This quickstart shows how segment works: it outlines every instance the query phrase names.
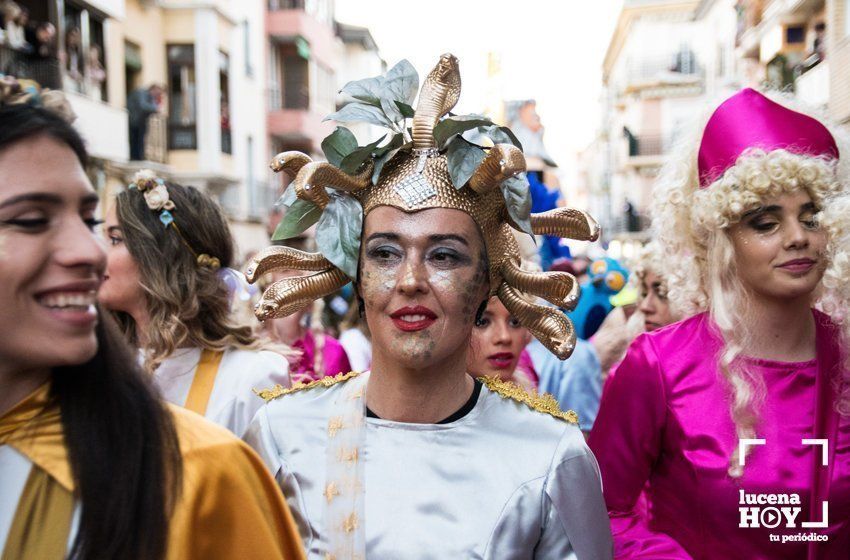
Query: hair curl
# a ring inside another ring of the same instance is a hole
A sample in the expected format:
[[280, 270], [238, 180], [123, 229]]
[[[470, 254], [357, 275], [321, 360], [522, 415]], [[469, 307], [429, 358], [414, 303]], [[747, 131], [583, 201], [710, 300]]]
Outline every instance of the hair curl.
[[[709, 115], [705, 115], [692, 132], [677, 148], [662, 168], [655, 187], [652, 211], [655, 236], [664, 254], [670, 302], [687, 316], [707, 310], [724, 342], [717, 358], [719, 368], [731, 391], [731, 414], [739, 438], [753, 438], [758, 420], [758, 411], [766, 391], [763, 380], [743, 367], [740, 359], [749, 349], [747, 321], [750, 299], [738, 275], [729, 228], [765, 199], [804, 189], [818, 208], [825, 208], [827, 199], [846, 190], [850, 182], [850, 164], [846, 161], [797, 154], [784, 149], [769, 151], [756, 148], [747, 151], [708, 188], [699, 189], [697, 150]], [[850, 267], [840, 268], [847, 258], [848, 243], [842, 247], [830, 240], [831, 254], [822, 284], [813, 296], [813, 304], [831, 314], [834, 320], [842, 321], [833, 311], [850, 306]], [[843, 414], [850, 412], [850, 393], [844, 385], [835, 406]], [[839, 145], [840, 153], [850, 155], [850, 150], [841, 148], [850, 145], [838, 129], [827, 125]], [[784, 105], [804, 114], [812, 112], [789, 99], [777, 99]], [[737, 477], [741, 474], [736, 450], [730, 459], [730, 474]], [[850, 339], [850, 331], [844, 328], [843, 348]], [[833, 240], [835, 233], [828, 226], [828, 237]], [[820, 122], [828, 123], [827, 119], [818, 115]]]

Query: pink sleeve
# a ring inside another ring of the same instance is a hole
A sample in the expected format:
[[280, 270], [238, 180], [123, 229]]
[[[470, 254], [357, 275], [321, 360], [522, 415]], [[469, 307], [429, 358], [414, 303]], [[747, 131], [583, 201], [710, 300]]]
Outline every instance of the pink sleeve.
[[691, 559], [690, 555], [670, 535], [652, 530], [649, 525], [645, 507], [641, 507], [640, 498], [653, 466], [661, 452], [662, 440], [666, 419], [666, 393], [657, 358], [649, 338], [643, 334], [632, 345], [603, 392], [600, 409], [588, 442], [598, 461], [602, 475], [605, 501], [608, 509], [615, 546], [615, 557], [619, 559]]
[[349, 359], [343, 347], [338, 340], [332, 337], [325, 335], [325, 343], [323, 351], [324, 368], [326, 376], [332, 376], [341, 373], [347, 373], [352, 370]]

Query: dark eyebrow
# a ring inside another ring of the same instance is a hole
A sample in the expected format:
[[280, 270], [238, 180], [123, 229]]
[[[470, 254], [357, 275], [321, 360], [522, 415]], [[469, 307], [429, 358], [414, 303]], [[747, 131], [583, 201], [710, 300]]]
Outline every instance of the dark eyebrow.
[[[427, 237], [430, 243], [451, 240], [456, 241], [466, 246], [470, 246], [467, 240], [460, 236], [455, 234], [434, 234]], [[367, 243], [375, 239], [384, 239], [392, 241], [397, 241], [401, 238], [398, 234], [387, 232], [376, 232], [368, 237], [366, 240]]]
[[815, 203], [811, 201], [802, 205], [801, 204], [800, 211], [802, 212], [810, 210], [817, 210], [817, 205], [816, 207]]
[[385, 239], [393, 241], [397, 241], [399, 238], [397, 234], [385, 232], [380, 232], [370, 235], [366, 240], [367, 243], [375, 239]]
[[747, 212], [742, 215], [742, 219], [746, 219], [753, 216], [768, 213], [778, 212], [782, 210], [782, 207], [778, 205], [773, 205], [769, 206], [761, 206]]
[[[31, 202], [47, 204], [56, 206], [61, 205], [63, 201], [61, 196], [51, 193], [37, 193], [26, 193], [12, 197], [0, 204], [0, 208], [4, 208], [24, 202]], [[81, 205], [97, 204], [99, 200], [97, 193], [90, 193], [81, 198]]]
[[435, 234], [429, 236], [429, 241], [434, 242], [453, 240], [458, 242], [468, 247], [469, 245], [466, 239], [458, 235], [454, 234]]

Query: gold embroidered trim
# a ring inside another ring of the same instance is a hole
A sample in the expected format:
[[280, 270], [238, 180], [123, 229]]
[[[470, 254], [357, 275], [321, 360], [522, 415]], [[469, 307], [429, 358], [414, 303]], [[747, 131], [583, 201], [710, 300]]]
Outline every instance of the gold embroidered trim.
[[579, 425], [578, 416], [574, 410], [562, 411], [556, 399], [550, 393], [545, 393], [541, 395], [535, 394], [531, 394], [517, 384], [490, 377], [479, 378], [487, 388], [496, 393], [503, 398], [508, 398], [524, 404], [534, 410], [548, 414], [554, 417], [576, 425]]
[[255, 394], [267, 402], [269, 402], [282, 396], [301, 391], [311, 389], [317, 387], [330, 387], [338, 383], [346, 381], [359, 375], [359, 372], [352, 371], [347, 373], [342, 373], [335, 376], [329, 376], [306, 383], [300, 382], [296, 382], [289, 388], [277, 385], [270, 389], [265, 389], [261, 390], [253, 389]]

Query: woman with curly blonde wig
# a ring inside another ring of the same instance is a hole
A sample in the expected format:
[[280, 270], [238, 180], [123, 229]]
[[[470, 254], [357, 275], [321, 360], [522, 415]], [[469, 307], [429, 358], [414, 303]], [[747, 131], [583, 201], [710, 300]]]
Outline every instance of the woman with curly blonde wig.
[[[665, 166], [657, 186], [653, 218], [668, 267], [669, 299], [691, 318], [636, 338], [606, 391], [590, 443], [600, 463], [618, 558], [845, 558], [850, 545], [850, 419], [848, 415], [848, 370], [841, 356], [847, 346], [836, 310], [848, 308], [850, 293], [841, 291], [850, 281], [847, 243], [840, 247], [818, 220], [828, 198], [847, 190], [847, 163], [840, 161], [836, 138], [822, 123], [747, 88], [717, 107], [704, 129], [698, 151], [692, 146]], [[645, 488], [647, 509], [639, 497]]]
[[114, 313], [130, 341], [143, 350], [145, 368], [152, 373], [165, 399], [201, 414], [241, 436], [262, 402], [251, 390], [271, 384], [289, 385], [288, 361], [270, 341], [258, 340], [251, 326], [239, 324], [231, 310], [228, 276], [237, 274], [228, 268], [234, 260], [234, 243], [225, 218], [217, 203], [197, 189], [163, 181], [142, 171], [128, 189], [118, 195], [106, 218], [105, 229], [110, 244], [105, 279], [98, 301]]

